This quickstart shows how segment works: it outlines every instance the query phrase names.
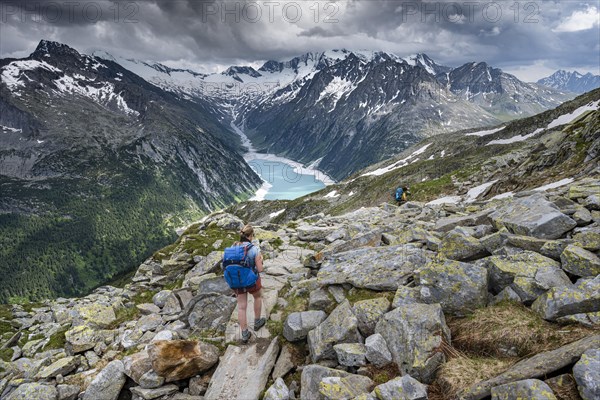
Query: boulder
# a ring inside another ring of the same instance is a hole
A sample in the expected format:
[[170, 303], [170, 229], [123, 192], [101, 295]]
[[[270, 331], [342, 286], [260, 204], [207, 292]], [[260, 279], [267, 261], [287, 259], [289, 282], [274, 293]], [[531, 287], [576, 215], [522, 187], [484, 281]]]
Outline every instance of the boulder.
[[457, 228], [447, 233], [442, 240], [438, 250], [441, 256], [452, 260], [467, 261], [475, 260], [484, 257], [489, 254], [486, 249], [479, 240], [471, 236], [465, 234]]
[[161, 291], [155, 294], [152, 299], [154, 304], [160, 308], [164, 307], [168, 298], [171, 293], [171, 290], [161, 290]]
[[338, 360], [339, 364], [344, 366], [351, 367], [366, 366], [366, 350], [365, 345], [358, 343], [341, 343], [333, 346], [335, 352]]
[[572, 285], [552, 288], [537, 299], [532, 305], [532, 309], [538, 313], [542, 318], [552, 321], [558, 318], [576, 314], [591, 313], [600, 311], [600, 275], [594, 279], [590, 280], [583, 280], [576, 285]]
[[152, 303], [143, 303], [145, 304], [140, 304], [136, 305], [137, 308], [143, 316], [144, 315], [156, 314], [160, 313], [160, 308], [154, 304]]
[[291, 342], [303, 340], [307, 337], [308, 333], [319, 325], [327, 318], [327, 314], [323, 311], [307, 311], [303, 312], [295, 312], [290, 314], [284, 323], [283, 334], [286, 339]]
[[365, 342], [366, 355], [366, 359], [371, 363], [379, 367], [383, 366], [392, 362], [392, 356], [389, 350], [386, 342], [382, 335], [378, 333], [368, 336]]
[[598, 181], [593, 182], [588, 182], [574, 183], [569, 187], [568, 198], [573, 200], [582, 199], [586, 198], [590, 196], [598, 196], [600, 193], [600, 185]]
[[375, 327], [378, 321], [390, 308], [390, 301], [384, 297], [376, 297], [378, 298], [369, 299], [356, 302], [353, 307], [353, 311], [358, 321], [358, 329], [364, 337], [372, 335], [374, 333]]
[[118, 397], [126, 381], [126, 377], [124, 371], [124, 365], [120, 360], [116, 360], [110, 362], [92, 381], [85, 391], [83, 398], [83, 400], [116, 400]]
[[429, 383], [433, 380], [436, 370], [445, 360], [445, 356], [440, 350], [443, 340], [450, 344], [450, 331], [446, 324], [444, 315], [440, 304], [409, 304], [397, 308], [384, 315], [377, 325], [375, 331], [384, 338], [392, 355], [393, 360], [403, 374], [409, 374], [424, 383]]
[[352, 343], [361, 342], [361, 337], [357, 328], [358, 322], [352, 311], [349, 301], [345, 300], [319, 325], [308, 333], [308, 346], [313, 363], [325, 359], [335, 359], [335, 352], [333, 346], [339, 343]]
[[58, 400], [58, 394], [57, 390], [54, 386], [37, 383], [24, 383], [6, 397], [6, 400]]
[[321, 227], [306, 225], [302, 225], [297, 228], [297, 234], [299, 239], [303, 241], [310, 241], [312, 242], [323, 241], [331, 234], [335, 232], [339, 228], [334, 226], [330, 227]]
[[295, 367], [295, 365], [292, 358], [292, 354], [288, 345], [284, 345], [281, 350], [276, 362], [271, 376], [273, 380], [277, 380], [278, 378], [282, 378], [290, 371]]
[[535, 379], [528, 379], [509, 383], [495, 387], [491, 389], [491, 396], [492, 400], [516, 400], [520, 399], [537, 400], [556, 400], [556, 398], [550, 387], [542, 381]]
[[497, 229], [506, 228], [512, 233], [546, 239], [556, 239], [577, 226], [575, 221], [560, 211], [557, 206], [547, 200], [543, 194], [535, 194], [531, 196], [516, 198], [507, 201], [489, 216]]
[[571, 282], [566, 274], [561, 270], [558, 262], [534, 252], [528, 251], [524, 251], [519, 253], [503, 256], [499, 255], [486, 258], [481, 265], [485, 266], [489, 272], [489, 277], [490, 291], [495, 294], [501, 292], [504, 288], [509, 286], [519, 295], [523, 302], [529, 304], [551, 288], [556, 287], [563, 287], [570, 286]]
[[289, 398], [290, 392], [287, 386], [281, 377], [275, 379], [274, 385], [271, 385], [264, 395], [263, 400], [288, 400]]
[[152, 343], [148, 350], [153, 369], [160, 376], [164, 377], [166, 382], [172, 382], [189, 378], [200, 373], [208, 370], [218, 362], [219, 356], [219, 350], [213, 345], [198, 341], [182, 340], [174, 341], [157, 341]]
[[486, 305], [488, 297], [488, 273], [485, 268], [456, 261], [441, 261], [437, 260], [430, 263], [418, 270], [415, 276], [415, 281], [420, 287], [420, 298], [422, 302], [430, 304], [440, 303], [444, 311], [452, 314], [463, 315]]
[[369, 378], [365, 376], [351, 374], [343, 377], [324, 377], [319, 384], [319, 393], [325, 398], [329, 400], [341, 400], [352, 399], [362, 394], [370, 392], [374, 385], [373, 381]]
[[61, 384], [57, 385], [58, 396], [58, 400], [76, 400], [81, 390], [79, 386], [75, 385]]
[[326, 311], [331, 307], [336, 304], [334, 299], [330, 295], [328, 291], [323, 288], [318, 288], [318, 289], [311, 291], [309, 297], [309, 309], [314, 310], [319, 310]]
[[580, 247], [573, 245], [568, 245], [560, 256], [563, 269], [572, 274], [581, 277], [594, 277], [600, 274], [600, 258], [593, 253]]
[[165, 397], [178, 392], [179, 390], [178, 385], [171, 384], [159, 388], [149, 389], [151, 388], [134, 387], [130, 388], [131, 393], [136, 396], [145, 400], [151, 400]]
[[53, 363], [40, 371], [37, 375], [38, 379], [44, 379], [53, 378], [59, 375], [63, 376], [68, 374], [74, 370], [79, 366], [80, 362], [80, 356], [74, 357], [68, 357], [62, 358]]
[[399, 246], [387, 246], [375, 248], [364, 248], [336, 254], [326, 258], [316, 277], [320, 285], [329, 285], [349, 283], [355, 287], [376, 290], [396, 290], [398, 286], [406, 284], [415, 269], [426, 264], [434, 254], [411, 245], [401, 245]]
[[301, 390], [300, 399], [305, 400], [325, 400], [325, 398], [319, 391], [321, 382], [324, 378], [331, 377], [345, 377], [350, 375], [349, 373], [341, 370], [329, 368], [320, 365], [313, 364], [305, 366], [302, 370], [301, 379]]
[[578, 226], [584, 226], [589, 225], [592, 221], [592, 215], [590, 211], [586, 208], [581, 206], [579, 206], [576, 211], [572, 216], [572, 217], [576, 222]]
[[158, 327], [162, 325], [162, 319], [160, 315], [156, 314], [143, 315], [136, 323], [136, 328], [142, 332], [153, 331], [157, 329]]
[[593, 228], [589, 227], [578, 231], [573, 236], [574, 244], [586, 250], [591, 251], [596, 251], [600, 250], [600, 228], [597, 227]]
[[379, 400], [428, 400], [427, 391], [427, 387], [409, 375], [404, 375], [404, 376], [393, 379], [383, 384], [377, 386], [374, 391]]
[[94, 327], [102, 329], [110, 327], [116, 319], [116, 315], [112, 306], [96, 303], [79, 305], [74, 308], [79, 317]]
[[257, 399], [264, 390], [270, 373], [275, 363], [279, 349], [276, 337], [271, 341], [264, 339], [259, 339], [250, 345], [240, 347], [231, 345], [227, 349], [211, 379], [208, 389], [204, 396], [205, 400], [229, 399]]
[[530, 358], [522, 360], [517, 363], [501, 374], [493, 378], [475, 384], [469, 388], [460, 392], [457, 397], [466, 400], [480, 400], [490, 396], [492, 388], [509, 383], [531, 378], [541, 378], [574, 363], [581, 358], [581, 355], [588, 350], [600, 347], [600, 335], [595, 335], [573, 342], [555, 350], [540, 353]]
[[395, 294], [394, 298], [392, 302], [392, 308], [396, 308], [401, 306], [401, 305], [417, 303], [421, 302], [419, 288], [403, 286], [399, 286]]
[[68, 330], [65, 334], [67, 345], [73, 353], [80, 353], [91, 349], [95, 347], [97, 343], [103, 342], [107, 340], [111, 341], [114, 340], [114, 332], [106, 330], [98, 330], [86, 325], [80, 325]]
[[165, 382], [165, 378], [160, 376], [153, 370], [149, 370], [143, 375], [141, 377], [138, 382], [141, 388], [146, 389], [154, 389], [162, 386]]
[[573, 375], [577, 384], [578, 390], [583, 400], [591, 400], [600, 398], [600, 348], [596, 348], [588, 350], [582, 355], [580, 359], [573, 368]]
[[483, 225], [489, 223], [489, 214], [493, 212], [493, 210], [486, 210], [481, 212], [473, 214], [462, 216], [458, 216], [443, 218], [438, 219], [435, 225], [435, 230], [439, 232], [448, 232], [458, 226], [470, 226]]
[[192, 301], [194, 305], [187, 318], [189, 325], [192, 330], [200, 331], [209, 330], [220, 332], [224, 332], [231, 315], [237, 304], [237, 300], [233, 297], [228, 296], [216, 293], [209, 293], [200, 295]]
[[146, 350], [127, 356], [123, 358], [124, 371], [126, 375], [132, 379], [135, 383], [139, 384], [143, 376], [147, 373], [152, 370], [152, 362], [148, 353]]

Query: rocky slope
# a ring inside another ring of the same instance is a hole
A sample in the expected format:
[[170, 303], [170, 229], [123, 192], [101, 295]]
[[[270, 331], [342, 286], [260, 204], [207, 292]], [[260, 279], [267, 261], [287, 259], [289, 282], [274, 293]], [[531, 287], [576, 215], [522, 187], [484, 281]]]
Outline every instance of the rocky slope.
[[173, 240], [173, 229], [202, 215], [248, 196], [261, 184], [261, 180], [241, 158], [231, 156], [239, 151], [237, 136], [221, 126], [210, 110], [210, 104], [198, 99], [192, 102], [152, 85], [114, 62], [81, 54], [69, 47], [55, 42], [42, 41], [31, 56], [21, 60], [0, 59], [0, 184], [2, 188], [0, 205], [0, 302], [19, 295], [35, 299], [51, 296], [82, 294], [126, 271], [130, 271], [155, 249]]
[[228, 213], [216, 213], [189, 227], [177, 241], [145, 261], [125, 288], [101, 287], [87, 297], [5, 307], [1, 314], [2, 352], [0, 391], [5, 399], [189, 399], [434, 399], [498, 399], [518, 395], [524, 398], [597, 398], [599, 392], [600, 334], [600, 174], [544, 191], [515, 193], [513, 198], [449, 204], [408, 203], [400, 207], [384, 204], [334, 216], [318, 214], [280, 225], [268, 223], [257, 229], [257, 239], [265, 257], [263, 316], [269, 320], [267, 326], [254, 334], [248, 345], [239, 345], [236, 302], [222, 277], [219, 264], [223, 248], [233, 242], [243, 221]]

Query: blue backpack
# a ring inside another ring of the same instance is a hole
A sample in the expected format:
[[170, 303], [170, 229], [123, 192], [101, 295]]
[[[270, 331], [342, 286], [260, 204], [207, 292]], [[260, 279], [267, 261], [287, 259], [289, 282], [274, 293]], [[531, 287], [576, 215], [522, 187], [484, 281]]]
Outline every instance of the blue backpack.
[[253, 244], [249, 243], [247, 244], [235, 245], [224, 250], [223, 266], [224, 268], [224, 277], [231, 289], [244, 289], [249, 288], [255, 285], [258, 279], [258, 275], [254, 268], [250, 265], [246, 259], [248, 253], [253, 246]]
[[395, 196], [396, 201], [402, 201], [403, 189], [399, 187], [399, 188], [396, 189]]

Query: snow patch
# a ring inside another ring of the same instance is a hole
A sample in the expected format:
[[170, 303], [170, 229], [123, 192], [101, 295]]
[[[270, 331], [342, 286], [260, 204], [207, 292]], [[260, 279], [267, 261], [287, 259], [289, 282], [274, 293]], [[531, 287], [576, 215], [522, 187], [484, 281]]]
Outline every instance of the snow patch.
[[389, 172], [396, 169], [401, 168], [407, 165], [412, 162], [416, 162], [418, 160], [410, 160], [418, 155], [423, 154], [431, 144], [431, 143], [424, 146], [417, 150], [407, 157], [387, 166], [361, 175], [361, 177], [366, 176], [379, 176]]
[[280, 210], [269, 214], [269, 218], [272, 219], [280, 215], [287, 210], [285, 208]]
[[326, 198], [335, 198], [340, 196], [341, 195], [337, 193], [337, 190], [334, 190], [330, 192], [326, 195], [322, 197]]
[[432, 205], [451, 204], [456, 204], [458, 203], [463, 199], [459, 196], [447, 196], [432, 201], [427, 203], [427, 205]]
[[41, 68], [54, 72], [61, 73], [62, 71], [43, 61], [31, 60], [21, 60], [17, 61], [14, 61], [5, 66], [2, 70], [2, 82], [4, 82], [10, 90], [14, 90], [26, 84], [22, 81], [22, 77], [28, 78], [23, 74], [24, 72]]
[[485, 130], [474, 132], [468, 133], [464, 135], [466, 136], [476, 136], [481, 137], [493, 134], [500, 131], [504, 129], [505, 128], [504, 126], [502, 127], [490, 130]]
[[545, 191], [551, 189], [557, 188], [571, 183], [573, 182], [573, 178], [568, 178], [552, 183], [533, 189], [535, 191]]
[[510, 198], [514, 196], [514, 193], [512, 192], [507, 192], [495, 196], [490, 199], [491, 200], [496, 200], [501, 199]]
[[11, 132], [18, 133], [22, 133], [22, 129], [19, 129], [6, 126], [0, 125], [0, 129], [3, 130], [5, 130]]
[[467, 192], [465, 201], [468, 203], [475, 201], [476, 199], [490, 187], [497, 182], [499, 181], [497, 180], [493, 180], [495, 181], [488, 182], [478, 186], [471, 189]]

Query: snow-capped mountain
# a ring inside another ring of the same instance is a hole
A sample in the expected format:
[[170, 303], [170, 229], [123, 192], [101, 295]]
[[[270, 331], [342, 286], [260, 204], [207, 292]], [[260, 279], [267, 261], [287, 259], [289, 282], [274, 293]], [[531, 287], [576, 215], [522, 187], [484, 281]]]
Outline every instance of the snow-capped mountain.
[[[405, 57], [379, 51], [352, 51], [343, 49], [304, 54], [287, 61], [267, 61], [259, 68], [232, 66], [221, 73], [201, 74], [183, 70], [174, 71], [158, 64], [133, 60], [115, 59], [122, 65], [162, 88], [179, 94], [189, 99], [200, 98], [208, 100], [221, 120], [234, 119], [238, 125], [245, 124], [246, 132], [260, 150], [278, 153], [308, 164], [320, 160], [319, 167], [332, 176], [340, 179], [361, 168], [397, 153], [426, 136], [528, 116], [556, 106], [573, 96], [550, 88], [522, 82], [515, 77], [482, 63], [469, 63], [457, 68], [440, 65], [423, 53]], [[116, 58], [98, 54], [102, 57]]]
[[571, 71], [559, 70], [548, 77], [538, 80], [538, 84], [542, 85], [560, 90], [570, 91], [576, 93], [584, 93], [600, 87], [600, 75], [593, 75], [591, 72], [584, 75], [576, 71]]

